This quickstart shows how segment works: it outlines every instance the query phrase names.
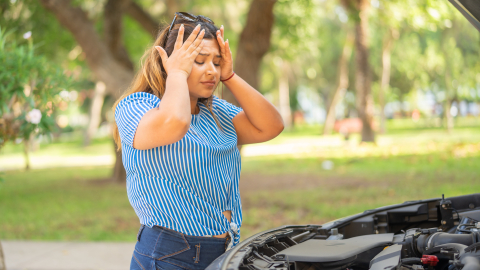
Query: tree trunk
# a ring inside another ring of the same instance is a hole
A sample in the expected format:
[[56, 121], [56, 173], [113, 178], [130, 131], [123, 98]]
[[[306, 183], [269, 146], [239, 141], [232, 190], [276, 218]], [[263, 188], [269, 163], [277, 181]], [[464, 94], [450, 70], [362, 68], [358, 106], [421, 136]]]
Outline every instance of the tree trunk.
[[24, 148], [25, 167], [25, 170], [30, 170], [30, 161], [29, 157], [30, 147], [30, 138], [23, 140]]
[[97, 82], [95, 87], [94, 94], [90, 108], [89, 122], [85, 133], [84, 142], [84, 146], [90, 145], [91, 141], [95, 134], [99, 126], [101, 118], [101, 113], [104, 101], [106, 90], [106, 86], [102, 81]]
[[130, 4], [130, 0], [108, 0], [104, 8], [104, 29], [105, 42], [107, 46], [109, 51], [117, 62], [128, 70], [133, 71], [134, 66], [123, 43], [123, 21], [122, 19], [124, 12]]
[[384, 44], [382, 52], [382, 68], [381, 85], [379, 93], [380, 117], [380, 133], [384, 134], [386, 131], [386, 119], [384, 110], [385, 108], [385, 93], [388, 89], [390, 80], [391, 72], [391, 52], [393, 45], [394, 40], [398, 39], [399, 35], [398, 30], [394, 29], [389, 29], [388, 33], [384, 40]]
[[126, 181], [126, 171], [123, 165], [122, 159], [122, 155], [121, 151], [117, 151], [116, 149], [117, 149], [116, 145], [113, 139], [112, 140], [116, 157], [113, 171], [112, 180], [117, 183], [125, 183]]
[[452, 67], [450, 57], [448, 50], [445, 46], [447, 43], [449, 37], [451, 37], [450, 32], [453, 30], [447, 29], [442, 32], [442, 48], [443, 56], [445, 60], [445, 88], [446, 96], [444, 113], [446, 124], [447, 132], [450, 133], [453, 131], [454, 125], [454, 120], [451, 114], [452, 103], [456, 95], [456, 90], [459, 86], [453, 84], [452, 77], [453, 72], [451, 67]]
[[338, 83], [328, 108], [323, 132], [324, 135], [328, 135], [331, 134], [336, 120], [335, 115], [335, 108], [340, 102], [343, 98], [348, 87], [349, 83], [349, 78], [348, 65], [352, 52], [353, 43], [354, 39], [352, 31], [348, 31], [346, 39], [341, 56], [339, 60], [338, 67]]
[[[273, 8], [277, 0], [253, 0], [250, 7], [245, 26], [240, 36], [235, 61], [234, 69], [237, 74], [254, 88], [258, 90], [259, 84], [259, 70], [262, 58], [268, 50], [270, 46], [270, 39], [274, 21]], [[224, 99], [235, 105], [239, 105], [231, 92], [228, 89], [224, 94]]]
[[445, 101], [445, 105], [444, 116], [445, 114], [447, 132], [450, 133], [453, 131], [454, 125], [454, 120], [452, 115], [451, 114], [452, 101], [448, 99]]
[[[82, 49], [85, 54], [87, 64], [97, 80], [105, 83], [106, 88], [106, 92], [116, 98], [120, 97], [133, 79], [134, 74], [130, 60], [124, 49], [121, 33], [121, 16], [117, 13], [120, 13], [127, 9], [126, 0], [118, 1], [109, 0], [106, 6], [111, 7], [112, 10], [106, 11], [105, 16], [105, 36], [106, 42], [102, 41], [100, 37], [97, 33], [93, 24], [88, 18], [87, 14], [79, 6], [73, 6], [70, 0], [40, 0], [43, 6], [53, 13], [62, 26], [66, 28], [73, 36]], [[121, 154], [116, 153], [117, 158], [112, 178], [117, 182], [125, 182], [125, 175], [123, 167], [118, 169], [118, 164], [122, 165]]]
[[143, 27], [145, 31], [151, 35], [153, 39], [156, 39], [157, 33], [159, 29], [159, 23], [155, 20], [136, 3], [132, 1], [131, 1], [127, 8], [125, 10], [126, 14], [127, 14], [135, 20]]
[[362, 132], [362, 142], [375, 142], [375, 136], [373, 128], [373, 121], [374, 109], [373, 98], [371, 94], [371, 77], [369, 61], [369, 54], [368, 43], [369, 39], [368, 32], [368, 18], [369, 0], [358, 0], [358, 20], [355, 27], [356, 31], [355, 49], [356, 55], [356, 72], [355, 76], [356, 96], [356, 105], [358, 113], [363, 125]]
[[3, 249], [0, 241], [0, 270], [6, 270], [5, 258], [4, 256]]
[[[85, 54], [87, 64], [98, 81], [104, 81], [108, 93], [114, 96], [114, 98], [119, 98], [124, 91], [129, 85], [134, 75], [133, 70], [127, 68], [116, 60], [107, 46], [101, 39], [97, 33], [93, 24], [88, 18], [87, 14], [78, 6], [72, 6], [71, 1], [65, 0], [41, 0], [42, 5], [53, 13], [62, 26], [66, 28], [73, 36], [82, 49]], [[117, 42], [123, 42], [119, 38]]]
[[170, 19], [173, 20], [174, 14], [177, 12], [181, 11], [180, 6], [181, 8], [181, 1], [179, 0], [166, 0], [165, 3], [167, 8], [166, 13], [168, 18], [172, 18]]
[[279, 105], [280, 113], [283, 119], [285, 125], [285, 129], [289, 130], [292, 125], [292, 115], [290, 107], [289, 91], [288, 70], [288, 64], [286, 61], [282, 61], [281, 72], [279, 83]]

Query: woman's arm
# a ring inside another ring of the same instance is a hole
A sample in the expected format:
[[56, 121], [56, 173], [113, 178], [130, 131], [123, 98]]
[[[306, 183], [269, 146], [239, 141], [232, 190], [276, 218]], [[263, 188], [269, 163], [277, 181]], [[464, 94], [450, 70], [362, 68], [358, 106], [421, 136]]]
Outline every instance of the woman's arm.
[[241, 78], [235, 74], [232, 78], [225, 82], [225, 84], [231, 91], [243, 109], [243, 111], [233, 118], [233, 122], [237, 135], [239, 145], [262, 142], [270, 140], [279, 135], [284, 130], [284, 124], [282, 119], [276, 108], [257, 91]]
[[192, 69], [194, 60], [203, 47], [202, 43], [204, 31], [197, 35], [200, 30], [198, 25], [187, 40], [183, 44], [183, 39], [184, 27], [181, 25], [173, 51], [169, 58], [163, 47], [156, 47], [162, 59], [162, 62], [168, 74], [166, 81], [165, 92], [158, 108], [153, 109], [144, 114], [138, 125], [134, 138], [133, 147], [137, 149], [144, 150], [164, 145], [175, 143], [185, 136], [189, 128], [191, 120], [191, 110], [187, 79]]
[[221, 74], [221, 79], [231, 78], [224, 82], [224, 83], [231, 91], [239, 103], [243, 110], [233, 118], [233, 122], [237, 135], [239, 145], [253, 143], [257, 143], [267, 141], [274, 138], [282, 132], [284, 128], [284, 123], [279, 113], [273, 105], [261, 94], [236, 74], [229, 78], [233, 73], [233, 66], [232, 55], [228, 41], [223, 41], [224, 29], [223, 25], [217, 33], [217, 39], [220, 46], [222, 57], [221, 65], [222, 69]]

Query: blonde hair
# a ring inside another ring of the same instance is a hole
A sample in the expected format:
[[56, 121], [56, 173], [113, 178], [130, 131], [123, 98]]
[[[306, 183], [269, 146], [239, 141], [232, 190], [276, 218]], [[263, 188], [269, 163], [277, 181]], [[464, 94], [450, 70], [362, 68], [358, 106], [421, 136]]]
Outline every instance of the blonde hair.
[[[139, 70], [136, 74], [130, 86], [121, 97], [117, 100], [113, 106], [113, 111], [115, 116], [115, 110], [120, 101], [129, 95], [138, 92], [146, 92], [155, 95], [160, 99], [164, 96], [167, 75], [163, 66], [161, 58], [154, 46], [162, 46], [169, 57], [173, 51], [178, 32], [180, 23], [184, 23], [184, 42], [191, 34], [197, 24], [200, 24], [202, 29], [205, 29], [204, 39], [212, 39], [216, 40], [216, 32], [218, 29], [215, 25], [202, 21], [198, 21], [194, 22], [180, 19], [177, 19], [174, 26], [168, 35], [164, 45], [162, 44], [170, 26], [165, 27], [159, 31], [159, 34], [156, 39], [153, 46], [145, 52], [141, 59], [141, 66]], [[213, 112], [212, 107], [213, 95], [208, 98], [201, 98], [197, 101], [204, 104], [213, 116], [216, 123], [221, 128], [220, 124]], [[121, 142], [120, 135], [115, 121], [113, 127], [113, 137], [117, 146], [117, 150], [121, 150]]]

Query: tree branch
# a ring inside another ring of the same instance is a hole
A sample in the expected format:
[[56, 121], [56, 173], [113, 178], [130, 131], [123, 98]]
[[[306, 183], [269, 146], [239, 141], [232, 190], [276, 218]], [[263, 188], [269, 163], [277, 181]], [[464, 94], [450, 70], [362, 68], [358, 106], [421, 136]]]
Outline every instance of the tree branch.
[[119, 62], [128, 69], [133, 70], [133, 64], [131, 61], [127, 51], [124, 46], [122, 38], [122, 31], [123, 27], [122, 18], [124, 11], [129, 4], [130, 4], [130, 0], [108, 0], [105, 6], [104, 10], [104, 14], [105, 24], [104, 31], [105, 41], [113, 56]]
[[70, 32], [81, 47], [86, 56], [86, 60], [88, 65], [94, 74], [97, 80], [103, 81], [107, 87], [107, 91], [117, 99], [129, 85], [133, 76], [133, 71], [126, 68], [119, 63], [113, 58], [112, 54], [96, 32], [93, 23], [88, 19], [86, 14], [81, 8], [71, 6], [71, 0], [40, 0], [42, 5], [53, 13], [59, 22]]
[[[246, 24], [241, 34], [235, 59], [235, 64], [234, 68], [235, 72], [253, 87], [258, 90], [259, 80], [259, 69], [263, 57], [270, 47], [270, 39], [274, 21], [273, 8], [277, 0], [253, 0], [250, 7]], [[238, 105], [238, 103], [229, 90], [225, 94], [225, 99], [231, 103]]]
[[154, 19], [146, 12], [136, 3], [130, 0], [130, 4], [126, 7], [125, 11], [127, 15], [128, 15], [138, 22], [145, 30], [147, 32], [154, 38], [152, 39], [156, 39], [157, 34], [159, 27], [159, 23]]

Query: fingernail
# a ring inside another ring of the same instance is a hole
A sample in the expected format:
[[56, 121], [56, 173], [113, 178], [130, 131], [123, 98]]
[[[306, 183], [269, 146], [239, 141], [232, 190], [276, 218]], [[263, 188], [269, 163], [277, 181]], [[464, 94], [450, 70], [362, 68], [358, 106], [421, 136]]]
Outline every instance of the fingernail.
[[200, 24], [197, 24], [196, 28], [199, 28], [200, 26]]
[[160, 48], [160, 46], [155, 46], [156, 49]]
[[184, 24], [181, 24], [180, 28], [183, 28], [184, 26]]

